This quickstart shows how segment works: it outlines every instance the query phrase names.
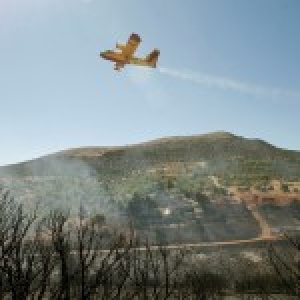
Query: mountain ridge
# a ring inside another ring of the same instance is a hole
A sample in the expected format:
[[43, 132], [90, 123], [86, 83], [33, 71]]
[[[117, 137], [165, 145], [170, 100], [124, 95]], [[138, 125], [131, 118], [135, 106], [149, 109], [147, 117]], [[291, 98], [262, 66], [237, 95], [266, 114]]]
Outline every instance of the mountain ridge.
[[259, 145], [262, 147], [269, 147], [269, 149], [273, 149], [275, 151], [284, 151], [281, 153], [288, 153], [293, 156], [300, 156], [300, 150], [292, 150], [285, 148], [278, 147], [264, 140], [257, 138], [247, 138], [240, 136], [234, 134], [229, 132], [223, 131], [216, 131], [209, 133], [192, 135], [182, 136], [177, 136], [163, 137], [147, 141], [132, 144], [128, 144], [119, 146], [84, 146], [71, 148], [62, 150], [49, 154], [23, 161], [2, 166], [0, 168], [8, 168], [25, 163], [29, 163], [38, 160], [43, 159], [47, 159], [52, 157], [67, 156], [71, 156], [93, 157], [91, 156], [99, 157], [109, 153], [118, 152], [125, 150], [131, 149], [153, 147], [162, 147], [167, 144], [174, 145], [175, 147], [179, 143], [186, 143], [190, 142], [194, 143], [201, 142], [215, 142], [227, 140], [242, 140], [250, 145], [251, 143]]
[[[237, 164], [237, 160], [242, 162], [254, 160], [259, 162], [259, 164], [267, 164], [278, 173], [290, 170], [300, 176], [298, 168], [300, 169], [300, 151], [288, 150], [279, 148], [259, 139], [249, 139], [235, 135], [231, 133], [222, 131], [202, 135], [169, 137], [165, 138], [157, 139], [138, 144], [115, 147], [83, 147], [68, 149], [27, 161], [0, 167], [0, 175], [10, 174], [9, 173], [23, 176], [27, 173], [34, 172], [35, 175], [57, 175], [67, 169], [72, 164], [77, 163], [82, 163], [93, 169], [97, 173], [109, 176], [123, 175], [135, 169], [145, 169], [160, 164], [179, 162], [195, 163], [201, 161], [221, 161], [231, 165]], [[77, 167], [75, 172], [81, 172]]]
[[213, 141], [213, 140], [224, 139], [242, 139], [247, 141], [251, 141], [263, 144], [267, 146], [275, 148], [279, 150], [289, 151], [300, 154], [300, 150], [291, 150], [286, 148], [282, 148], [274, 145], [264, 140], [257, 138], [246, 138], [229, 132], [223, 131], [215, 131], [210, 133], [180, 136], [173, 136], [157, 138], [152, 140], [131, 144], [127, 144], [122, 146], [89, 146], [77, 147], [59, 151], [57, 154], [62, 154], [60, 153], [69, 154], [73, 154], [73, 152], [77, 152], [83, 150], [96, 150], [111, 151], [124, 149], [128, 148], [139, 147], [144, 147], [156, 145], [161, 145], [165, 143], [169, 143], [184, 142], [191, 140], [197, 140], [202, 141], [206, 139]]

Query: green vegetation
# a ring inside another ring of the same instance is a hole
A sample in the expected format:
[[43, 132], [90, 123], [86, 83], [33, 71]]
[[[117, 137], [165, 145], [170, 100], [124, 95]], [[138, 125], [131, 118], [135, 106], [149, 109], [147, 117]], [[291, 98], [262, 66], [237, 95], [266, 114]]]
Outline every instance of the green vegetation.
[[[17, 176], [32, 176], [71, 175], [75, 176], [82, 175], [84, 165], [90, 169], [89, 175], [96, 175], [105, 181], [122, 177], [128, 177], [137, 172], [143, 173], [148, 169], [175, 162], [180, 163], [183, 174], [192, 163], [195, 167], [192, 173], [198, 175], [213, 174], [224, 177], [224, 181], [237, 182], [241, 181], [252, 182], [258, 179], [264, 181], [273, 178], [283, 178], [287, 180], [300, 179], [300, 152], [279, 149], [259, 140], [249, 140], [226, 133], [219, 134], [217, 133], [200, 136], [160, 140], [139, 145], [108, 149], [99, 148], [100, 156], [85, 156], [85, 149], [71, 150], [15, 165], [0, 168], [0, 174], [13, 174]], [[206, 162], [210, 165], [206, 167], [197, 166], [197, 162]], [[97, 155], [97, 147], [93, 150]]]

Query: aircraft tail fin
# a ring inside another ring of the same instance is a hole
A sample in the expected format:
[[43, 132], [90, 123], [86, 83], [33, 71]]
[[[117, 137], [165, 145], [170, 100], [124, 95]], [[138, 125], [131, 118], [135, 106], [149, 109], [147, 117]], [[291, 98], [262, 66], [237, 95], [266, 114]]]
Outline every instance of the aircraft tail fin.
[[158, 58], [160, 54], [160, 51], [157, 49], [155, 49], [149, 53], [146, 57], [147, 64], [148, 62], [150, 66], [155, 67], [156, 67], [156, 65]]

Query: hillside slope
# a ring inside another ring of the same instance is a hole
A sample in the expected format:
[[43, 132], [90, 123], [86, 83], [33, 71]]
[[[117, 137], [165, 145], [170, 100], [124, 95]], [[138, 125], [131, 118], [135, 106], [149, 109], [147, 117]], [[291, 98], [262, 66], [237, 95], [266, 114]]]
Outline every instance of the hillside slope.
[[0, 184], [9, 189], [15, 198], [30, 207], [39, 200], [44, 210], [60, 207], [69, 208], [74, 214], [81, 202], [91, 214], [103, 213], [118, 223], [132, 221], [137, 231], [154, 239], [167, 240], [172, 242], [221, 241], [261, 237], [269, 237], [284, 228], [298, 229], [300, 212], [299, 206], [300, 192], [300, 152], [281, 149], [257, 139], [247, 139], [225, 132], [216, 132], [210, 134], [195, 136], [165, 138], [140, 144], [121, 147], [87, 147], [62, 151], [48, 156], [9, 166], [0, 167]]

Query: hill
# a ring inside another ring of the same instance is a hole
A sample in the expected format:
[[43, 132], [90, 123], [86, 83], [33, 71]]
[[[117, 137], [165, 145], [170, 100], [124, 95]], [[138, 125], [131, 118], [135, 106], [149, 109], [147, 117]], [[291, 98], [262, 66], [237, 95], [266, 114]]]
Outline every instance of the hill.
[[300, 190], [300, 152], [277, 148], [260, 139], [247, 139], [225, 132], [217, 132], [198, 136], [165, 138], [134, 145], [119, 147], [88, 147], [65, 150], [54, 154], [18, 164], [0, 167], [0, 184], [9, 189], [18, 201], [22, 201], [26, 207], [30, 207], [39, 201], [45, 211], [57, 207], [69, 208], [74, 213], [81, 202], [91, 214], [103, 213], [110, 219], [120, 224], [130, 219], [139, 232], [153, 238], [175, 242], [180, 240], [185, 242], [206, 241], [221, 241], [260, 237], [267, 238], [287, 228], [298, 229], [300, 212], [299, 208]]

